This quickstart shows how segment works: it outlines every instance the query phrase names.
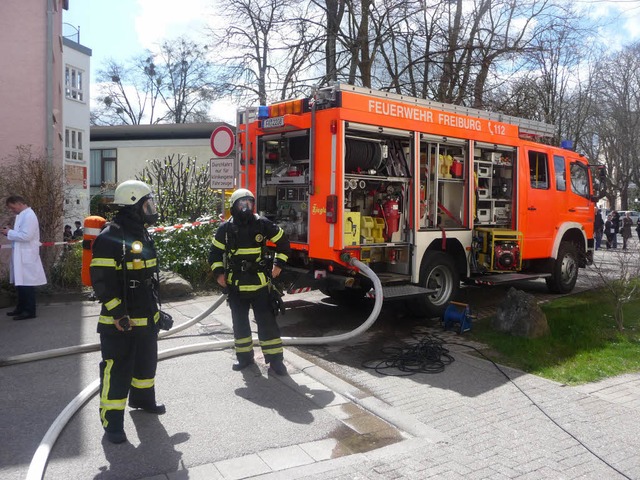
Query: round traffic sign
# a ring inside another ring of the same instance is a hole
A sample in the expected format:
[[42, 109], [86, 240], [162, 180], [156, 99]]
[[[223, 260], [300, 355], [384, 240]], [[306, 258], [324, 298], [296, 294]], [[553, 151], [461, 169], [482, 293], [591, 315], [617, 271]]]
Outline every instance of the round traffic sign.
[[232, 129], [226, 126], [218, 126], [213, 132], [210, 138], [210, 142], [211, 148], [214, 154], [219, 157], [227, 157], [232, 151], [235, 144], [235, 138]]

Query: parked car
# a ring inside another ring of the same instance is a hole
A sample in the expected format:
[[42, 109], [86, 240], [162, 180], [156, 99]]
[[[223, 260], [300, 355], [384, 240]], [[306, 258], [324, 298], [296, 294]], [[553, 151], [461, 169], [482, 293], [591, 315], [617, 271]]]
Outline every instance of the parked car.
[[631, 211], [621, 210], [619, 211], [620, 219], [621, 219], [626, 216], [626, 212], [630, 212], [630, 217], [633, 221], [633, 224], [636, 225], [640, 216], [640, 212], [636, 211]]

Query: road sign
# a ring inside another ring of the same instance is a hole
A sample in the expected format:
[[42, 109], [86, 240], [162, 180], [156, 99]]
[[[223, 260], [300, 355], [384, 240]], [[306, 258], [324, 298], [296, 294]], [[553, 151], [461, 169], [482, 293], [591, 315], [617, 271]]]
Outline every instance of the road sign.
[[212, 189], [234, 189], [234, 158], [210, 158], [210, 181]]
[[210, 140], [211, 148], [214, 154], [219, 157], [227, 157], [232, 151], [235, 144], [235, 138], [232, 129], [226, 126], [218, 126], [211, 135]]

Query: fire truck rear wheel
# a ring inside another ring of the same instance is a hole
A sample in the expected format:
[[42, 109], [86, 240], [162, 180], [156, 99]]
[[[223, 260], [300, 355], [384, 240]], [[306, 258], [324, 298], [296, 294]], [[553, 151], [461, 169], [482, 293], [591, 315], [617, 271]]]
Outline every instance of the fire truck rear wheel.
[[578, 275], [578, 259], [577, 250], [574, 244], [570, 242], [561, 242], [558, 252], [558, 255], [553, 268], [552, 277], [546, 279], [547, 288], [550, 292], [557, 293], [569, 293], [574, 289]]
[[426, 252], [420, 271], [420, 286], [433, 290], [435, 291], [429, 294], [425, 294], [409, 301], [407, 306], [412, 314], [419, 317], [427, 317], [442, 316], [450, 301], [454, 299], [458, 292], [460, 284], [459, 274], [455, 267], [454, 261], [451, 256], [443, 252], [438, 251]]

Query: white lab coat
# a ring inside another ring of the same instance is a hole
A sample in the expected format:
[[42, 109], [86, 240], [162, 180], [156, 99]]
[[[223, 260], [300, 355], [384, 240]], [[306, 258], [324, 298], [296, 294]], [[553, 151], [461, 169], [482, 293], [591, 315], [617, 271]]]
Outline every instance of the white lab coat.
[[39, 252], [40, 243], [39, 223], [36, 214], [29, 206], [17, 215], [15, 221], [14, 228], [8, 231], [7, 237], [12, 243], [12, 247], [10, 267], [10, 282], [18, 286], [35, 286], [47, 284], [47, 282]]

